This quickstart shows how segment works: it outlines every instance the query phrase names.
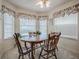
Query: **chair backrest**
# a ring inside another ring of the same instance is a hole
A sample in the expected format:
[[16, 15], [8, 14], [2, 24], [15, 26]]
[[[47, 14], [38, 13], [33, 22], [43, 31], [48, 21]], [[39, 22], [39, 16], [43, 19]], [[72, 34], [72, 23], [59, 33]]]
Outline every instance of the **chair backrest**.
[[57, 32], [55, 35], [55, 41], [54, 43], [57, 47], [57, 43], [58, 44], [61, 33], [62, 32]]
[[47, 45], [48, 45], [48, 48], [53, 48], [51, 47], [55, 48], [57, 46], [59, 39], [59, 38], [61, 34], [62, 33], [57, 33], [59, 34], [52, 34], [54, 35], [49, 34], [48, 37], [49, 37]]
[[48, 40], [46, 41], [46, 45], [47, 49], [49, 49], [53, 47], [54, 43], [54, 41], [55, 35], [50, 36], [50, 34], [48, 34]]
[[14, 33], [14, 36], [13, 34], [15, 41], [15, 42], [18, 48], [18, 52], [20, 53], [24, 53], [23, 52], [21, 45], [19, 41], [20, 33]]

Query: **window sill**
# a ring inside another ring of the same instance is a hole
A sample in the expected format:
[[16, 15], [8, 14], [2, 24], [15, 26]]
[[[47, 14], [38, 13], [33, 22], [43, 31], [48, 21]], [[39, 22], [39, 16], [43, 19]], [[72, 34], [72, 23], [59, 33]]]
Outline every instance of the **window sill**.
[[3, 39], [5, 40], [10, 40], [14, 38], [12, 37], [8, 37], [8, 38]]

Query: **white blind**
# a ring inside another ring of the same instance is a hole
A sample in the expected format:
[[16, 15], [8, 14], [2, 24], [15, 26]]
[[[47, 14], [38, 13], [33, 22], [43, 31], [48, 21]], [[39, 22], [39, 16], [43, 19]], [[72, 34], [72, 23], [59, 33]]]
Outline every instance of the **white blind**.
[[77, 18], [78, 14], [72, 14], [70, 15], [65, 15], [64, 17], [56, 18], [54, 21], [54, 25], [58, 25], [69, 24], [77, 24]]
[[6, 13], [3, 14], [4, 18], [4, 24], [3, 22], [4, 26], [4, 39], [9, 38], [7, 37], [12, 37], [12, 36], [14, 32], [14, 16], [10, 14]]
[[47, 18], [43, 17], [39, 19], [39, 23], [40, 27], [39, 31], [43, 34], [47, 34]]
[[27, 18], [29, 17], [20, 17], [20, 32], [23, 34], [25, 34], [29, 32], [35, 32], [36, 30], [36, 19], [33, 17]]
[[54, 19], [54, 25], [55, 31], [61, 32], [62, 34], [62, 36], [73, 38], [76, 38], [77, 39], [78, 34], [77, 30], [78, 32], [77, 28], [78, 29], [77, 25], [78, 23], [77, 24], [78, 20], [78, 13], [75, 14], [67, 15], [66, 15], [63, 17], [58, 18]]

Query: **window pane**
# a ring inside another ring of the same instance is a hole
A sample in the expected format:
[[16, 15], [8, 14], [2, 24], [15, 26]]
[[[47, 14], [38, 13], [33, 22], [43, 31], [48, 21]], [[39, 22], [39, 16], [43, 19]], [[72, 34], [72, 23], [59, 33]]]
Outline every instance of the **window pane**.
[[12, 37], [12, 36], [14, 32], [14, 27], [13, 29], [14, 25], [13, 27], [14, 21], [14, 17], [13, 16], [8, 14], [9, 13], [4, 13], [4, 39], [9, 38], [7, 37]]
[[23, 34], [27, 34], [29, 32], [35, 32], [36, 30], [36, 19], [32, 18], [20, 17], [20, 32]]
[[40, 32], [43, 34], [47, 34], [47, 19], [42, 17], [42, 18], [39, 19], [40, 28]]
[[74, 14], [66, 15], [64, 17], [56, 18], [54, 21], [54, 25], [55, 31], [62, 32], [62, 36], [72, 38], [77, 39], [78, 33], [77, 34], [78, 29], [77, 31], [78, 27], [77, 26], [78, 22], [77, 24], [78, 18], [78, 13]]

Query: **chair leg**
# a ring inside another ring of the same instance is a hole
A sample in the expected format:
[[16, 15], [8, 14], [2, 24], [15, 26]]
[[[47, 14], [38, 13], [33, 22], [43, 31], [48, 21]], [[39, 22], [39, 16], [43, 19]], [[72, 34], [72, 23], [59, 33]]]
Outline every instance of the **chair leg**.
[[42, 47], [40, 54], [39, 55], [39, 59], [40, 59], [41, 55], [43, 51], [43, 49]]
[[[26, 48], [27, 52], [28, 50], [26, 43], [26, 41], [24, 44]], [[29, 59], [30, 59], [30, 52], [28, 55]]]
[[55, 59], [57, 59], [56, 52], [54, 50], [54, 53]]
[[57, 46], [56, 48], [57, 52], [59, 50]]
[[36, 45], [33, 46], [34, 50], [33, 52], [35, 56], [35, 49]]
[[35, 49], [33, 52], [35, 56]]
[[58, 56], [54, 55], [55, 57], [55, 59], [57, 59], [57, 57]]
[[30, 52], [28, 55], [29, 59], [31, 59], [30, 56]]
[[24, 59], [24, 55], [22, 55], [22, 59]]
[[21, 55], [19, 55], [18, 59], [20, 59]]
[[47, 59], [48, 59], [49, 55], [49, 52], [47, 52]]

